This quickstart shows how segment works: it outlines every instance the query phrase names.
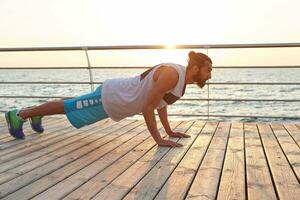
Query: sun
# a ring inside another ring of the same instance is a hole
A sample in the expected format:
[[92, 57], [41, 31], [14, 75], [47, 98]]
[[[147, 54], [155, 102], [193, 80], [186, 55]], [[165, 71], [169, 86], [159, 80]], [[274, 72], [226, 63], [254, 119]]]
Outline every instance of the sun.
[[172, 44], [165, 44], [164, 47], [166, 49], [176, 49], [176, 45]]

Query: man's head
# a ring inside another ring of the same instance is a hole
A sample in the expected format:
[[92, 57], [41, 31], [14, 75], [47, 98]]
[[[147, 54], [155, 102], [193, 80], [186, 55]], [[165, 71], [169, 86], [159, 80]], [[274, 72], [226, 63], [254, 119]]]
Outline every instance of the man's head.
[[187, 72], [190, 75], [192, 83], [196, 83], [200, 88], [204, 87], [205, 84], [208, 79], [211, 79], [212, 63], [211, 59], [206, 55], [202, 53], [197, 53], [193, 51], [190, 51], [188, 55], [189, 59], [188, 60]]

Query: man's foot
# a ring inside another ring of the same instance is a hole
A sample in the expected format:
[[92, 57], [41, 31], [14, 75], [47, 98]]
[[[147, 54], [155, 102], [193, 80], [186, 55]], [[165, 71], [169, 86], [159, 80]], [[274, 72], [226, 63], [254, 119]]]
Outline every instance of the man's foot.
[[15, 110], [12, 110], [5, 113], [5, 117], [7, 122], [8, 128], [10, 134], [17, 139], [24, 139], [25, 137], [24, 133], [23, 132], [23, 123], [27, 120], [24, 120], [17, 115], [17, 111], [18, 112], [15, 108]]
[[30, 120], [29, 118], [31, 126], [33, 130], [39, 133], [43, 133], [44, 129], [42, 125], [42, 117], [38, 116], [33, 116], [35, 117], [31, 117]]

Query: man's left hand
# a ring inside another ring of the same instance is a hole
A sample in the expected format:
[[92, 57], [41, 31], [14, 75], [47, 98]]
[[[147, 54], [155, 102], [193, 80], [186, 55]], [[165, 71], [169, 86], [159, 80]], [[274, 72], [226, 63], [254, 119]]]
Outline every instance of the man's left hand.
[[169, 131], [171, 132], [167, 132], [167, 134], [171, 137], [182, 138], [186, 138], [191, 137], [191, 136], [184, 133]]

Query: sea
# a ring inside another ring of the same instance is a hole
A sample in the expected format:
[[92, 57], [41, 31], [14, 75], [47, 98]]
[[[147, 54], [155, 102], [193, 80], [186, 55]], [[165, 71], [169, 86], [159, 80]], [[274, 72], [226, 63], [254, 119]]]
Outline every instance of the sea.
[[[248, 101], [211, 101], [201, 100], [206, 98], [219, 99], [267, 99], [274, 100], [279, 99], [296, 100], [300, 100], [300, 85], [232, 85], [213, 84], [200, 88], [195, 85], [188, 85], [185, 92], [184, 99], [192, 98], [197, 100], [190, 101], [186, 100], [178, 101], [174, 104], [168, 106], [168, 113], [176, 115], [169, 116], [169, 119], [196, 119], [237, 122], [297, 123], [299, 123], [300, 117], [300, 101], [287, 102], [279, 101]], [[78, 96], [92, 91], [90, 85], [84, 85], [72, 84], [68, 85], [62, 84], [4, 84], [5, 82], [12, 81], [24, 82], [29, 81], [55, 82], [60, 81], [66, 82], [71, 81], [77, 82], [81, 81], [85, 82], [89, 81], [89, 71], [86, 69], [32, 69], [28, 70], [22, 69], [16, 70], [1, 70], [0, 73], [0, 114], [4, 114], [5, 111], [16, 108], [18, 109], [41, 104], [54, 99], [12, 98], [7, 98], [2, 96]], [[251, 68], [217, 68], [213, 69], [211, 82], [221, 82], [225, 83], [236, 82], [272, 82], [276, 83], [283, 82], [300, 82], [300, 68]], [[92, 69], [94, 81], [104, 82], [106, 79], [131, 77], [141, 74], [145, 69]], [[248, 117], [232, 117], [182, 116], [182, 114], [187, 115], [208, 115], [219, 115], [234, 116], [238, 115], [253, 116], [266, 116], [289, 117], [291, 118], [270, 118]], [[143, 117], [141, 114], [131, 117], [139, 119]]]

